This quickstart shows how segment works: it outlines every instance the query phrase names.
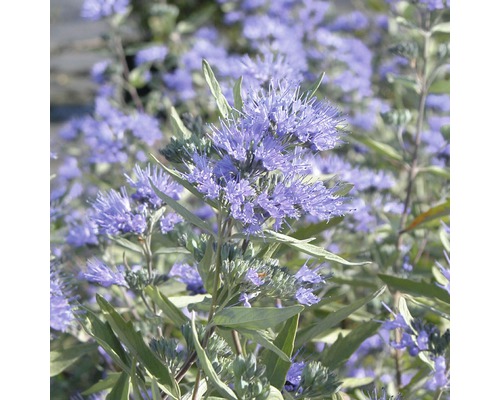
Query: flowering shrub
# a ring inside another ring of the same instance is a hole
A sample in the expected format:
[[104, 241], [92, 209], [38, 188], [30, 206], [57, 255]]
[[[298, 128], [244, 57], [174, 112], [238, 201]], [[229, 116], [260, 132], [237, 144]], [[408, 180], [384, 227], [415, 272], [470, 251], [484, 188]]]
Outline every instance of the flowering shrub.
[[[57, 399], [446, 399], [450, 394], [449, 41], [449, 1], [385, 1], [355, 2], [345, 12], [333, 2], [318, 0], [240, 0], [152, 2], [84, 0], [81, 18], [109, 22], [109, 56], [88, 71], [97, 88], [93, 113], [67, 122], [52, 145], [50, 299], [51, 363], [51, 397]], [[126, 43], [122, 32], [134, 26], [143, 36]]]

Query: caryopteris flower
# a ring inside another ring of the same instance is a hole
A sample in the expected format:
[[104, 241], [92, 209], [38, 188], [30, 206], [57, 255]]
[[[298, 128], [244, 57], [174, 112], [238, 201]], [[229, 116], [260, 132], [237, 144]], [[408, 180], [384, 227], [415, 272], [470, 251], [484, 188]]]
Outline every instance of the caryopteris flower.
[[125, 188], [123, 186], [120, 192], [111, 189], [108, 193], [99, 192], [95, 201], [92, 205], [95, 211], [93, 219], [99, 228], [100, 233], [112, 235], [117, 235], [129, 233], [142, 234], [145, 230], [147, 225], [146, 216], [144, 210], [132, 209], [131, 201]]
[[128, 286], [125, 279], [125, 276], [123, 267], [117, 271], [113, 271], [110, 267], [100, 260], [94, 257], [87, 261], [87, 271], [82, 274], [84, 278], [90, 282], [94, 282], [104, 287], [108, 287], [112, 285], [124, 286]]
[[192, 294], [203, 294], [207, 292], [203, 285], [203, 282], [196, 268], [186, 263], [175, 263], [172, 267], [168, 275], [185, 284], [186, 284], [186, 289]]
[[56, 269], [54, 265], [51, 265], [50, 278], [50, 325], [52, 329], [63, 332], [67, 331], [70, 327], [75, 319], [71, 302], [72, 298], [66, 282], [61, 278], [60, 274]]
[[103, 18], [108, 17], [114, 14], [124, 14], [126, 11], [129, 4], [129, 0], [85, 0], [82, 6], [81, 13], [82, 18], [89, 20], [99, 20]]
[[[329, 187], [325, 182], [309, 177], [310, 164], [309, 158], [319, 151], [332, 149], [343, 142], [343, 119], [338, 109], [326, 102], [301, 92], [299, 82], [270, 79], [266, 86], [249, 87], [241, 112], [221, 120], [219, 126], [210, 125], [208, 135], [211, 142], [202, 149], [193, 149], [189, 141], [182, 147], [187, 153], [183, 160], [186, 167], [184, 177], [210, 200], [221, 201], [233, 219], [241, 223], [244, 233], [257, 233], [272, 223], [272, 229], [280, 230], [287, 221], [309, 215], [325, 220], [348, 213], [352, 210], [339, 192], [340, 186]], [[160, 151], [165, 155], [172, 154], [172, 145]], [[192, 140], [196, 143], [197, 135], [193, 133]]]
[[176, 200], [178, 200], [183, 189], [182, 186], [176, 183], [161, 169], [155, 164], [152, 168], [149, 163], [145, 168], [142, 168], [137, 164], [134, 169], [135, 179], [127, 174], [125, 176], [128, 183], [135, 191], [131, 196], [135, 201], [146, 205], [154, 209], [161, 207], [164, 203], [157, 195], [152, 188], [151, 183], [161, 191]]
[[147, 48], [142, 49], [137, 52], [135, 56], [135, 61], [136, 65], [141, 65], [146, 63], [161, 62], [164, 60], [168, 53], [168, 48], [163, 45], [155, 45]]

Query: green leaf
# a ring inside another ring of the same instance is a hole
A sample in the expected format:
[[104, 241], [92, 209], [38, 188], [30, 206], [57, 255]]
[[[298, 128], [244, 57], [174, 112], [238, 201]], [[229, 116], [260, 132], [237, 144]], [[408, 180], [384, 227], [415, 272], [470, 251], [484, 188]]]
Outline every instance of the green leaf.
[[213, 295], [212, 290], [213, 292], [215, 277], [215, 267], [212, 262], [213, 255], [214, 253], [212, 245], [213, 245], [213, 237], [209, 237], [206, 247], [205, 253], [200, 261], [197, 266], [197, 269], [201, 277], [204, 287], [206, 288], [207, 292]]
[[241, 328], [237, 328], [237, 331], [241, 333], [244, 336], [259, 344], [264, 348], [269, 350], [275, 354], [282, 360], [286, 362], [291, 362], [290, 357], [281, 350], [281, 349], [274, 345], [266, 331], [262, 330], [252, 330]]
[[166, 296], [161, 293], [157, 287], [147, 286], [144, 291], [154, 302], [164, 313], [172, 322], [175, 326], [179, 328], [189, 320]]
[[234, 106], [237, 111], [242, 112], [243, 108], [243, 102], [241, 94], [242, 82], [243, 77], [241, 76], [237, 81], [234, 86], [233, 88]]
[[270, 385], [270, 390], [267, 400], [284, 400], [280, 390], [279, 390], [275, 387], [272, 385], [271, 387]]
[[450, 296], [448, 292], [434, 284], [423, 282], [419, 282], [411, 280], [383, 274], [379, 274], [380, 279], [385, 282], [389, 286], [404, 293], [431, 298], [436, 298], [450, 305]]
[[422, 225], [434, 220], [445, 216], [449, 216], [450, 212], [450, 200], [448, 199], [447, 201], [434, 207], [423, 213], [419, 215], [411, 222], [407, 225], [408, 226], [399, 232], [404, 233], [412, 230], [422, 226]]
[[430, 93], [437, 94], [449, 94], [450, 92], [450, 81], [448, 80], [441, 80], [437, 81], [434, 81], [429, 88], [428, 92]]
[[387, 76], [387, 81], [390, 83], [395, 83], [399, 84], [404, 87], [411, 89], [415, 92], [418, 93], [420, 92], [420, 88], [417, 82], [414, 78], [410, 77], [401, 76], [392, 74], [393, 73], [388, 73]]
[[[258, 235], [250, 236], [250, 239], [257, 242], [270, 242], [281, 243], [322, 260], [327, 260], [336, 262], [345, 265], [353, 266], [360, 265], [370, 264], [370, 262], [350, 262], [337, 255], [330, 252], [323, 248], [289, 236], [272, 231], [266, 230]], [[237, 234], [232, 236], [235, 238], [245, 238], [249, 235]], [[315, 238], [311, 238], [306, 241], [310, 241]]]
[[[290, 361], [279, 358], [277, 354], [268, 350], [264, 350], [262, 353], [262, 361], [266, 367], [265, 374], [271, 384], [276, 387], [283, 387], [285, 383], [287, 373], [292, 363]], [[293, 352], [296, 333], [298, 326], [299, 315], [298, 314], [287, 320], [280, 332], [274, 341], [274, 345], [282, 351], [286, 356], [291, 357]]]
[[126, 372], [122, 372], [119, 378], [110, 393], [106, 396], [106, 400], [129, 400], [130, 388], [130, 378]]
[[192, 213], [172, 198], [162, 192], [156, 187], [151, 179], [149, 179], [151, 186], [160, 199], [173, 209], [187, 221], [193, 224], [212, 236], [215, 236], [215, 234], [212, 230], [209, 224], [201, 219], [197, 216]]
[[87, 309], [86, 312], [79, 320], [83, 328], [90, 336], [94, 338], [119, 367], [125, 371], [130, 371], [130, 358], [123, 348], [108, 322], [102, 322], [94, 313]]
[[[358, 378], [349, 378], [343, 377], [342, 380], [342, 387], [344, 390], [349, 389], [353, 389], [359, 387], [366, 386], [370, 384], [374, 381], [374, 378], [370, 377]], [[344, 399], [343, 397], [339, 397], [340, 399]]]
[[379, 142], [367, 137], [362, 137], [357, 135], [352, 137], [363, 144], [370, 148], [379, 154], [383, 156], [400, 162], [404, 160], [402, 154], [388, 144]]
[[293, 237], [299, 240], [308, 239], [328, 229], [330, 229], [337, 225], [344, 220], [344, 216], [341, 216], [332, 218], [328, 221], [323, 221], [316, 223], [307, 225], [298, 229], [294, 232], [292, 234]]
[[310, 89], [306, 92], [305, 99], [306, 100], [311, 99], [315, 94], [319, 88], [324, 78], [325, 74], [325, 72], [322, 72], [321, 74], [312, 85]]
[[386, 286], [383, 286], [373, 293], [346, 306], [330, 314], [312, 326], [302, 329], [297, 333], [296, 348], [301, 346], [312, 339], [333, 328], [357, 310], [380, 295], [386, 290]]
[[163, 247], [156, 249], [154, 252], [155, 255], [160, 254], [192, 254], [190, 251], [183, 247]]
[[153, 377], [155, 377], [162, 388], [165, 392], [176, 399], [180, 398], [180, 389], [177, 383], [173, 377], [168, 367], [163, 364], [146, 344], [141, 333], [135, 330], [131, 321], [126, 322], [103, 297], [97, 294], [95, 298], [105, 317], [124, 345], [128, 348], [130, 352]]
[[238, 400], [236, 395], [218, 376], [212, 365], [210, 360], [206, 354], [199, 341], [196, 328], [195, 321], [195, 315], [193, 311], [191, 322], [192, 329], [193, 341], [198, 358], [199, 361], [205, 374], [212, 384], [223, 394], [224, 394], [226, 399]]
[[163, 400], [157, 383], [155, 379], [153, 378], [152, 377], [151, 384], [151, 390], [153, 398], [153, 400]]
[[200, 193], [194, 186], [185, 179], [182, 176], [179, 172], [170, 168], [166, 166], [157, 159], [154, 155], [150, 153], [150, 157], [168, 173], [176, 182], [180, 184], [199, 199], [203, 201], [208, 204], [214, 208], [217, 208], [217, 204], [213, 200], [206, 198], [204, 194]]
[[188, 140], [192, 135], [192, 134], [186, 127], [180, 118], [175, 108], [171, 106], [170, 112], [171, 110], [171, 121], [174, 132], [175, 135], [180, 139], [184, 140]]
[[50, 352], [50, 377], [56, 376], [70, 366], [75, 362], [82, 356], [91, 352], [97, 349], [98, 345], [95, 343], [85, 343], [81, 344], [78, 344], [75, 346], [68, 348]]
[[122, 237], [116, 236], [109, 236], [111, 240], [112, 240], [121, 246], [130, 250], [137, 253], [141, 254], [143, 253], [143, 249], [138, 245]]
[[431, 32], [433, 33], [437, 32], [450, 33], [450, 22], [444, 22], [440, 23], [431, 28]]
[[223, 118], [227, 118], [231, 109], [229, 104], [223, 94], [220, 86], [216, 78], [214, 73], [207, 61], [203, 58], [202, 65], [203, 73], [206, 81], [216, 101], [219, 110]]
[[237, 329], [241, 328], [252, 329], [266, 329], [274, 326], [284, 321], [301, 312], [305, 307], [301, 305], [296, 305], [282, 308], [270, 307], [252, 307], [250, 308], [237, 306], [233, 307], [229, 307], [217, 312], [214, 316], [213, 321], [213, 325]]
[[337, 340], [328, 350], [322, 359], [323, 364], [328, 366], [331, 369], [336, 369], [340, 367], [344, 364], [366, 339], [372, 336], [377, 332], [381, 325], [379, 322], [370, 321], [363, 323], [355, 328], [348, 334], [344, 338], [341, 334]]
[[82, 392], [82, 395], [86, 396], [103, 391], [110, 389], [115, 385], [119, 378], [121, 374], [121, 373], [112, 372], [108, 372], [106, 378], [99, 381], [95, 384], [91, 386], [91, 387]]
[[450, 178], [450, 169], [441, 167], [435, 165], [431, 165], [431, 166], [420, 168], [418, 172], [424, 172], [431, 173], [438, 176], [448, 179]]

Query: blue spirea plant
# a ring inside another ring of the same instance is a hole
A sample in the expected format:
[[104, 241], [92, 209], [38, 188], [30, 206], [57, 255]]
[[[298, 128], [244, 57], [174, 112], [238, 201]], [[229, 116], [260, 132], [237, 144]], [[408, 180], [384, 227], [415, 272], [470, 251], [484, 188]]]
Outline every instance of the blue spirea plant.
[[[362, 6], [353, 1], [346, 13], [333, 2], [318, 0], [219, 0], [215, 2], [131, 2], [127, 0], [84, 0], [81, 18], [108, 23], [107, 56], [88, 72], [97, 89], [91, 113], [67, 121], [52, 144], [50, 305], [51, 357], [51, 397], [59, 399], [284, 399], [430, 400], [450, 398], [450, 276], [449, 165], [450, 160], [449, 31], [449, 1], [372, 0]], [[128, 38], [129, 28], [138, 28], [138, 38]]]

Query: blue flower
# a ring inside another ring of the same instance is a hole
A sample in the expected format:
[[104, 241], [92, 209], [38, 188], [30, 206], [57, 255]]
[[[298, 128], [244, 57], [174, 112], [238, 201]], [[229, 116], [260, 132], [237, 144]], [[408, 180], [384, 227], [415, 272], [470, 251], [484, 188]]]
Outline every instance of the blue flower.
[[149, 163], [145, 168], [141, 168], [137, 163], [134, 168], [135, 179], [125, 173], [128, 184], [136, 191], [131, 196], [134, 200], [140, 203], [145, 204], [154, 209], [161, 207], [164, 203], [157, 195], [152, 188], [150, 181], [162, 192], [173, 198], [175, 200], [179, 200], [183, 187], [172, 180], [170, 176], [156, 165], [152, 167]]
[[98, 225], [100, 233], [112, 235], [118, 235], [128, 233], [142, 234], [147, 227], [146, 218], [143, 211], [137, 210], [132, 210], [130, 199], [124, 187], [118, 192], [112, 189], [107, 193], [99, 192], [96, 199], [92, 204], [96, 214], [91, 219]]
[[320, 300], [320, 298], [313, 294], [313, 289], [309, 288], [300, 287], [297, 291], [296, 296], [295, 296], [297, 300], [300, 304], [302, 304], [310, 306], [310, 305], [318, 303]]
[[94, 282], [106, 288], [112, 285], [124, 286], [126, 287], [128, 286], [126, 282], [123, 267], [116, 272], [112, 271], [105, 263], [95, 257], [87, 260], [87, 272], [82, 273], [83, 277], [90, 282]]
[[166, 46], [162, 45], [155, 45], [144, 49], [137, 51], [135, 58], [135, 64], [138, 66], [147, 63], [162, 62], [167, 55], [169, 50]]
[[61, 277], [60, 272], [57, 271], [54, 264], [51, 264], [50, 279], [50, 325], [52, 329], [63, 332], [68, 331], [75, 319], [71, 302], [73, 298], [70, 294], [70, 290], [67, 283]]
[[168, 276], [176, 278], [179, 281], [186, 284], [186, 288], [192, 295], [197, 294], [203, 294], [207, 292], [203, 285], [203, 282], [196, 268], [188, 264], [184, 263], [175, 263], [169, 272]]
[[161, 218], [160, 223], [160, 228], [162, 233], [165, 234], [173, 230], [176, 224], [177, 224], [184, 221], [184, 220], [181, 216], [176, 213], [167, 213]]
[[103, 18], [108, 17], [114, 14], [124, 14], [127, 10], [129, 4], [129, 0], [85, 0], [82, 6], [81, 13], [82, 18], [85, 19], [94, 21], [99, 20]]
[[434, 359], [434, 363], [435, 369], [426, 383], [426, 387], [430, 390], [434, 391], [439, 389], [443, 389], [449, 385], [449, 377], [447, 371], [446, 364], [446, 360], [444, 356], [439, 356]]

